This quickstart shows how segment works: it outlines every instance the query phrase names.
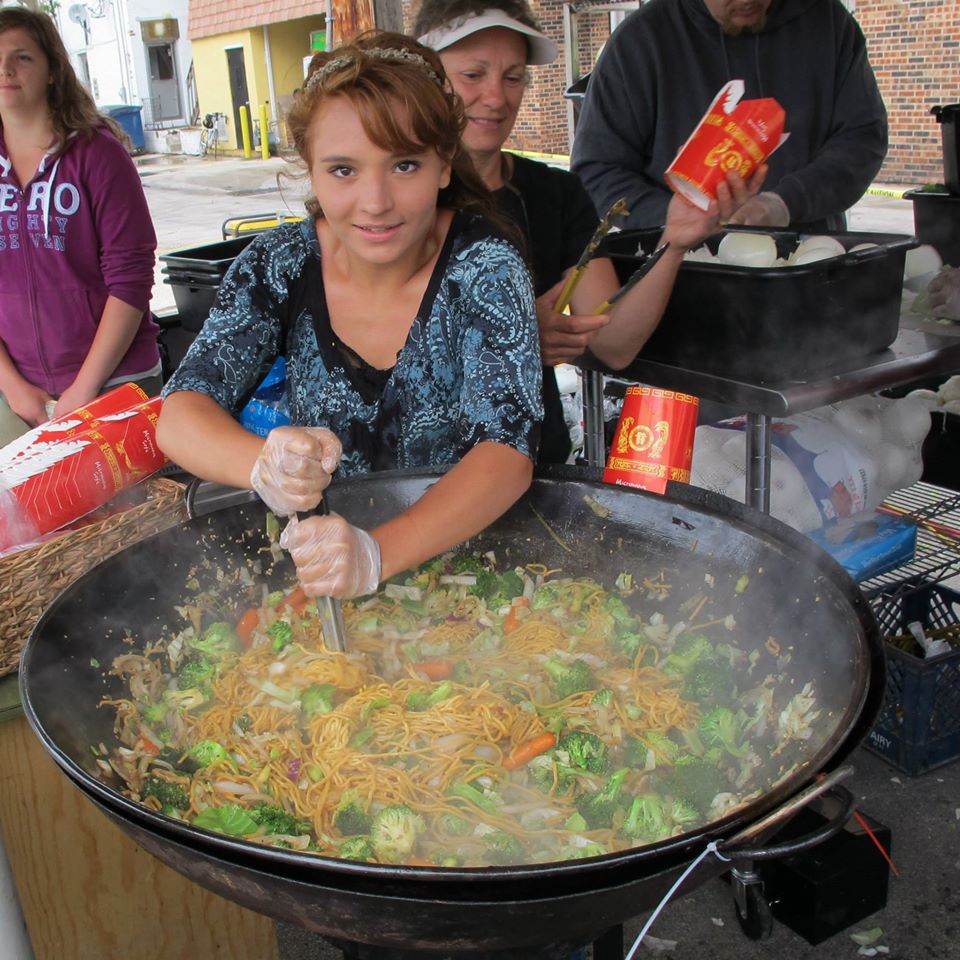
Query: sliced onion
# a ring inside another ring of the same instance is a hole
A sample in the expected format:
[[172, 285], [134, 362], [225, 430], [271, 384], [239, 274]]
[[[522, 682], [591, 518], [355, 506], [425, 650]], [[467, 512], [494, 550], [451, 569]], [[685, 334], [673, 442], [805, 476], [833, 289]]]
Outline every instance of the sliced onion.
[[248, 796], [256, 792], [255, 788], [251, 785], [246, 783], [238, 783], [226, 780], [216, 780], [212, 785], [215, 790], [224, 793], [237, 796]]

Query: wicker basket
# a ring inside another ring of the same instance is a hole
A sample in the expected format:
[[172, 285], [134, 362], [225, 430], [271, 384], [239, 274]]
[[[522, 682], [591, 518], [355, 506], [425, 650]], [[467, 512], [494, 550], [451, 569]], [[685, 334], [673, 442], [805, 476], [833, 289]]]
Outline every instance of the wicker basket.
[[152, 477], [142, 484], [146, 499], [129, 508], [50, 540], [0, 559], [0, 677], [17, 670], [23, 646], [43, 611], [60, 592], [97, 564], [137, 541], [186, 519], [182, 484], [164, 477]]

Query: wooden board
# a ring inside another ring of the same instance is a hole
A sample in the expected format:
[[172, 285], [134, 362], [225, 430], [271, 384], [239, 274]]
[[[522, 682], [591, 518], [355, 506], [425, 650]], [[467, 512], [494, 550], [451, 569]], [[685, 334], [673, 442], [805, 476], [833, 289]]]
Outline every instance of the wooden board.
[[99, 960], [128, 957], [150, 960], [196, 957], [206, 960], [278, 960], [274, 921], [237, 905], [199, 887], [140, 848], [81, 794], [57, 768], [22, 717], [0, 723], [0, 825], [36, 960]]

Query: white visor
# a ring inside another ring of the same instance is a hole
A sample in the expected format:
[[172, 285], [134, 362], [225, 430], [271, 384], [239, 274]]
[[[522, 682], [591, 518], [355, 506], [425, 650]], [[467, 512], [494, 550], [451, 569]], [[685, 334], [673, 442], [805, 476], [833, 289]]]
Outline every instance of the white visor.
[[443, 50], [463, 39], [485, 29], [500, 27], [520, 33], [527, 39], [529, 52], [528, 65], [544, 65], [552, 62], [558, 57], [559, 49], [555, 42], [537, 30], [510, 17], [502, 11], [494, 9], [486, 9], [480, 14], [458, 19], [425, 34], [417, 38], [420, 43], [438, 52]]

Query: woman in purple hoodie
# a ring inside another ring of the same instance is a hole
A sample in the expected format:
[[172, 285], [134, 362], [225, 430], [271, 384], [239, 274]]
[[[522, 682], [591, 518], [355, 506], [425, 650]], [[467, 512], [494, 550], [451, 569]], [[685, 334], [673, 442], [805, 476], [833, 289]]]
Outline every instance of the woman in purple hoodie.
[[115, 123], [102, 115], [76, 77], [51, 17], [14, 6], [0, 9], [0, 446], [52, 416], [68, 412], [120, 383], [135, 380], [152, 396], [161, 386], [156, 326], [149, 312], [156, 239], [139, 177]]

